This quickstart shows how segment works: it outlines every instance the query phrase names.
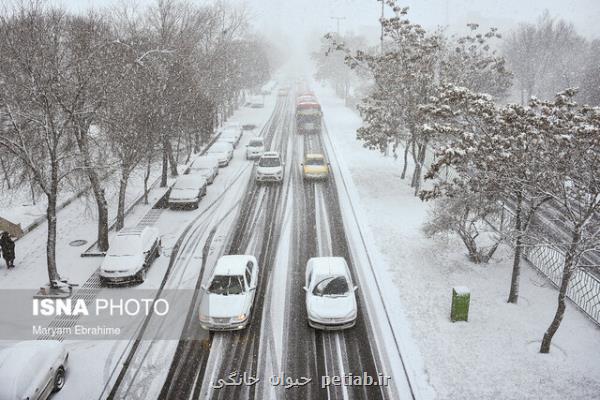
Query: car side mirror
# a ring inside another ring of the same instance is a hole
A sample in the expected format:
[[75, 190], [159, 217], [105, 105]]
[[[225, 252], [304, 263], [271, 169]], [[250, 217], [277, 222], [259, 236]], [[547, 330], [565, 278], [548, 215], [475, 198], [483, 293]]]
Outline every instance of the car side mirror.
[[305, 285], [303, 288], [304, 291], [308, 292], [308, 289]]
[[328, 162], [327, 165], [330, 166], [332, 165]]

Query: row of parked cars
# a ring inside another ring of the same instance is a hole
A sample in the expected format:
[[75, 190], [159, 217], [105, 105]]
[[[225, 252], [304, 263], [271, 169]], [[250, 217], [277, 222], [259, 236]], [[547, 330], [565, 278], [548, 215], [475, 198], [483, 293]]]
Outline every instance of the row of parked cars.
[[[202, 286], [203, 291], [199, 312], [199, 322], [204, 329], [217, 331], [224, 330], [242, 330], [250, 323], [252, 311], [260, 278], [260, 268], [255, 257], [251, 255], [225, 255], [219, 259], [207, 283]], [[305, 273], [305, 284], [302, 289], [306, 292], [305, 299], [308, 324], [314, 328], [324, 330], [337, 330], [350, 328], [355, 325], [357, 317], [357, 304], [355, 292], [357, 288], [353, 282], [348, 265], [343, 257], [313, 257], [307, 262]]]
[[[161, 245], [160, 234], [157, 228], [149, 226], [126, 228], [119, 231], [112, 241], [100, 268], [100, 280], [103, 285], [112, 285], [136, 282], [141, 283], [145, 281], [147, 271], [154, 260], [159, 257]], [[173, 209], [198, 208], [200, 200], [207, 194], [207, 186], [213, 183], [219, 172], [219, 168], [228, 166], [233, 157], [234, 148], [239, 144], [243, 131], [241, 126], [235, 122], [225, 126], [221, 131], [217, 141], [210, 146], [205, 155], [199, 156], [194, 160], [185, 174], [179, 177], [168, 192], [167, 201], [169, 207]]]

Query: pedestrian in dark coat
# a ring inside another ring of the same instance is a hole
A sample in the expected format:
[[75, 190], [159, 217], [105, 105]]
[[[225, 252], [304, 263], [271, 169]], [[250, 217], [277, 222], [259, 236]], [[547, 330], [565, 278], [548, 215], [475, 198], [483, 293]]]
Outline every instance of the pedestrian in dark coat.
[[0, 247], [2, 251], [2, 255], [5, 261], [8, 268], [14, 268], [15, 250], [15, 244], [8, 233], [4, 231], [0, 238]]

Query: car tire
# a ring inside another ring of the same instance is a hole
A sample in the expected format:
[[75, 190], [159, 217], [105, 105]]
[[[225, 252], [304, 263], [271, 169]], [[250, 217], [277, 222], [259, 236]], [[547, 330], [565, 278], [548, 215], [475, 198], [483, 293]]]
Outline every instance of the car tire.
[[54, 386], [53, 387], [53, 392], [57, 392], [61, 390], [64, 386], [65, 380], [65, 370], [63, 366], [59, 366], [55, 374], [53, 382]]

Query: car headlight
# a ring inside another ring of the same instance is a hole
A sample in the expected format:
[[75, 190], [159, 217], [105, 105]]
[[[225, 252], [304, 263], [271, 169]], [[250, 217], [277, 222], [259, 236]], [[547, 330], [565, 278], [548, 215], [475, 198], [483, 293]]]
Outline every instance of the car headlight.
[[243, 321], [247, 319], [247, 315], [244, 313], [238, 315], [233, 318], [236, 321]]

